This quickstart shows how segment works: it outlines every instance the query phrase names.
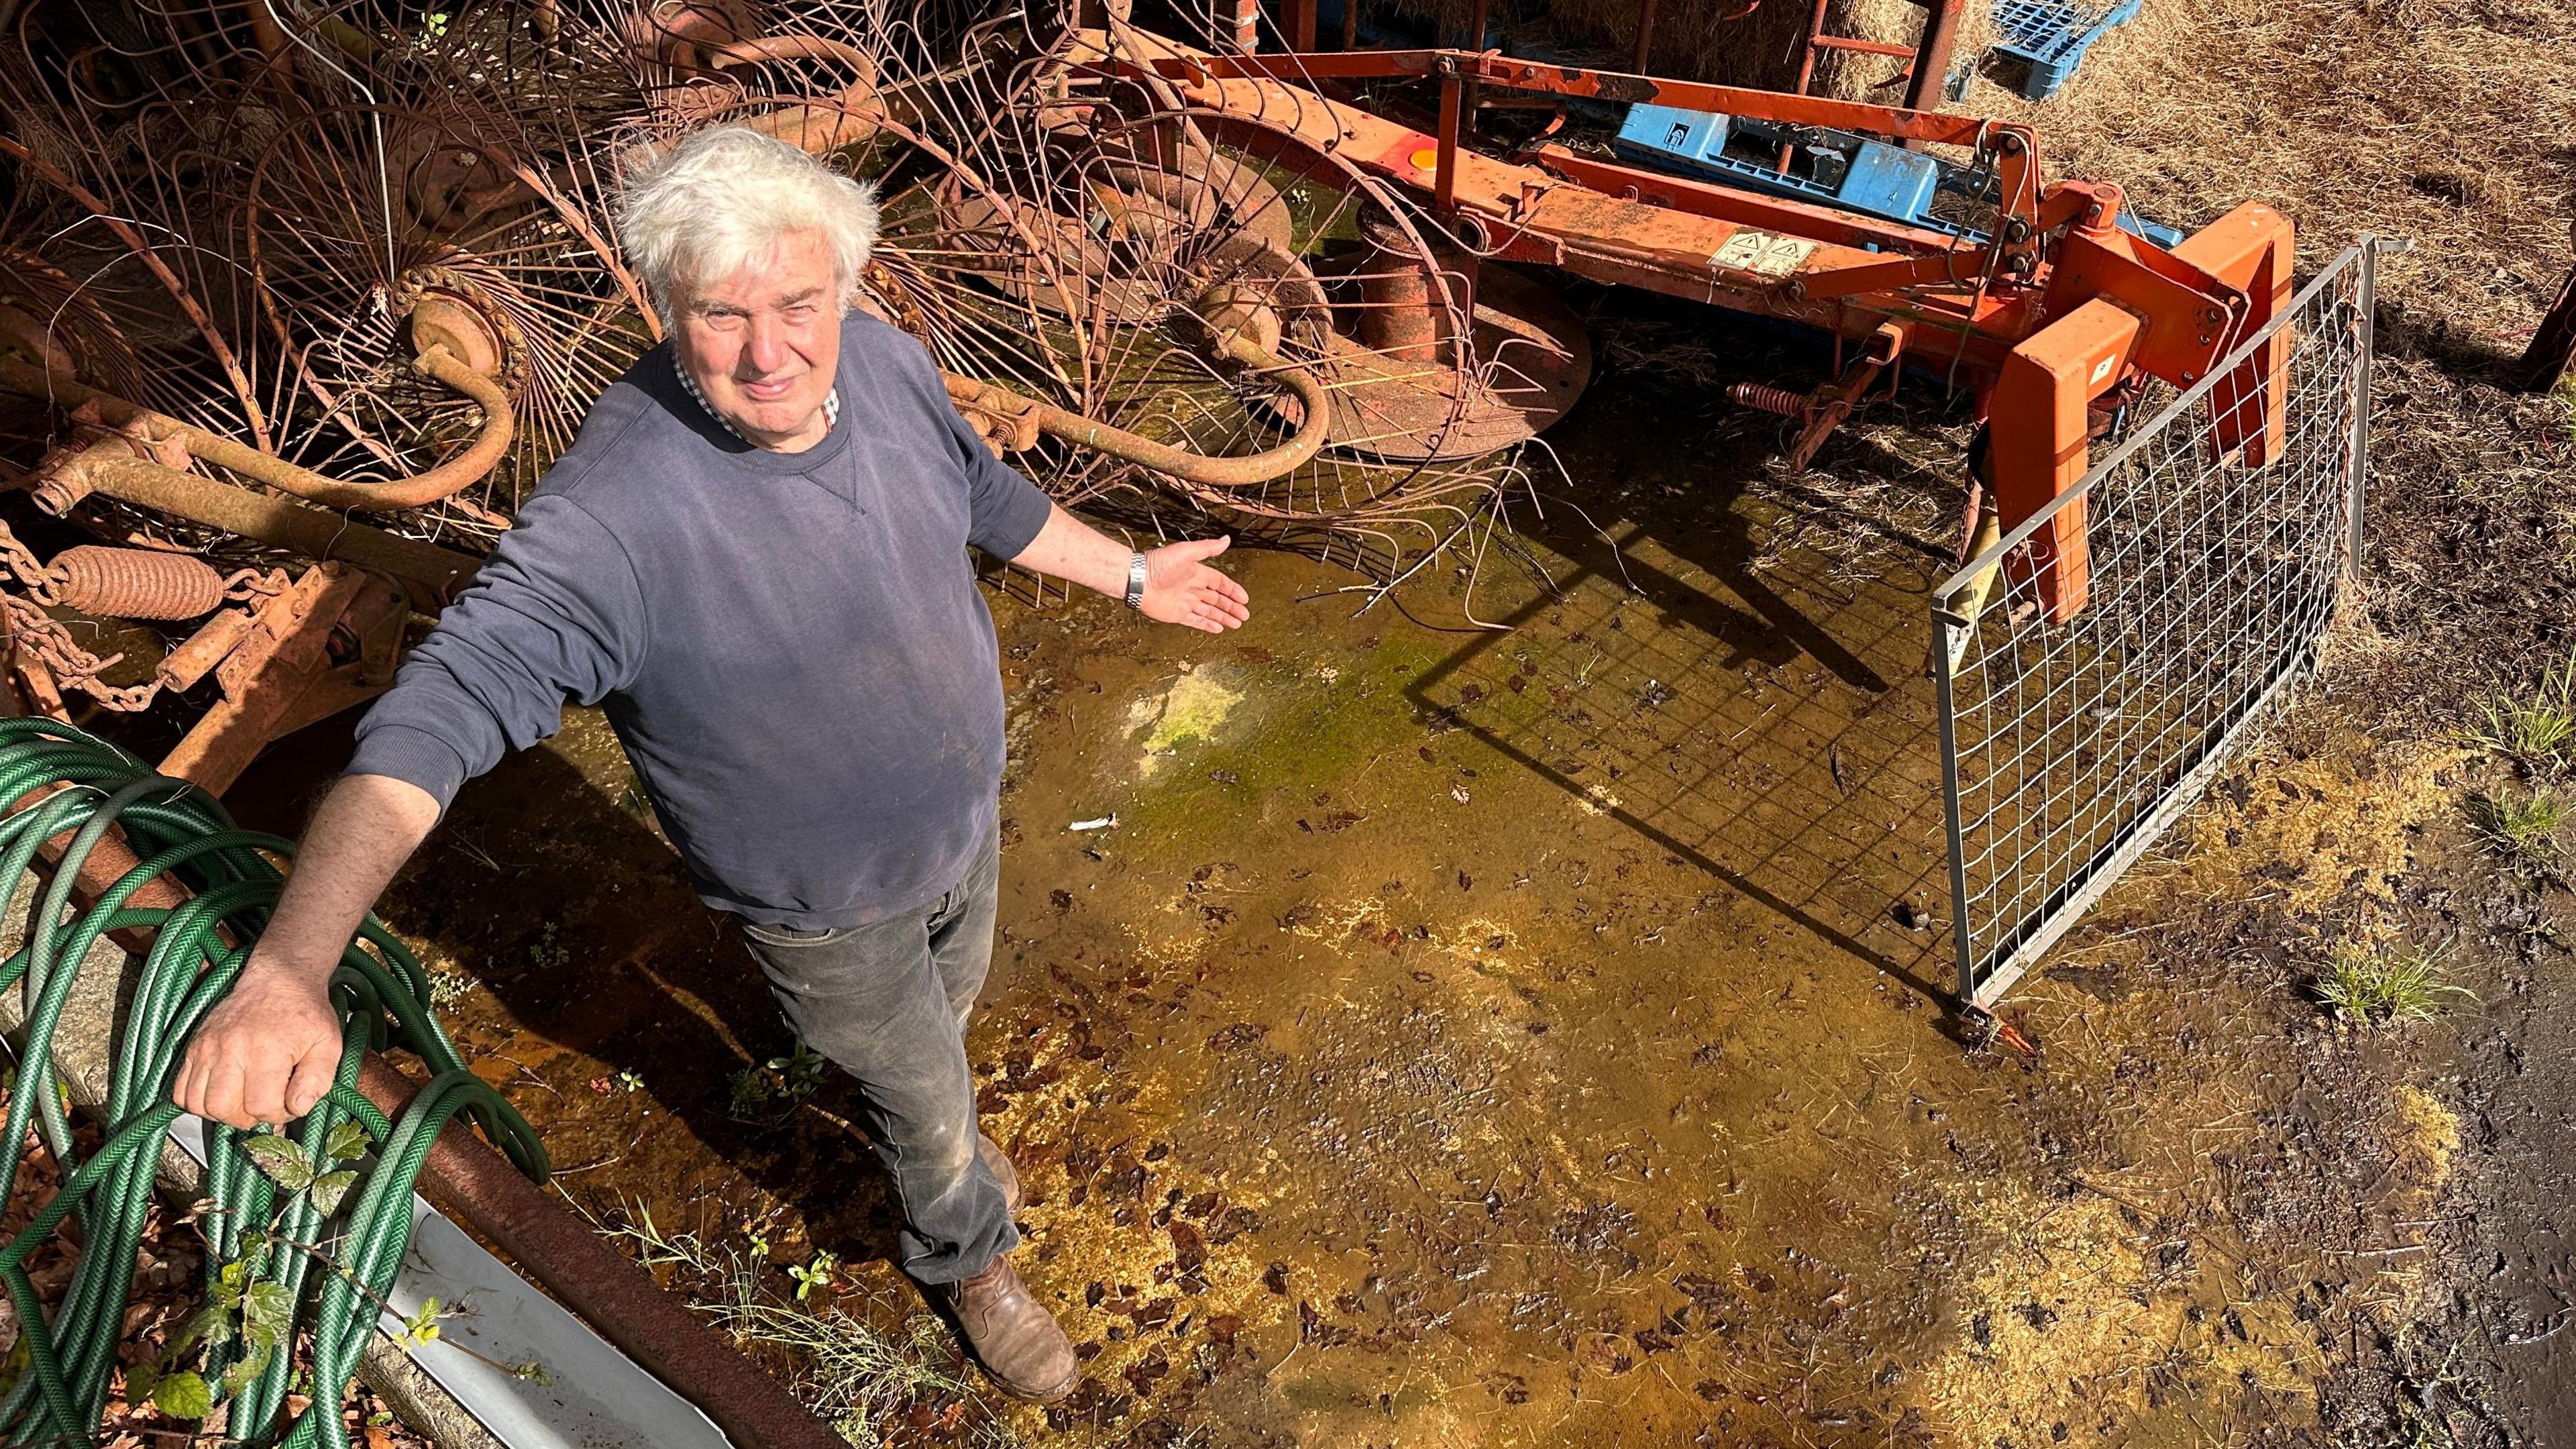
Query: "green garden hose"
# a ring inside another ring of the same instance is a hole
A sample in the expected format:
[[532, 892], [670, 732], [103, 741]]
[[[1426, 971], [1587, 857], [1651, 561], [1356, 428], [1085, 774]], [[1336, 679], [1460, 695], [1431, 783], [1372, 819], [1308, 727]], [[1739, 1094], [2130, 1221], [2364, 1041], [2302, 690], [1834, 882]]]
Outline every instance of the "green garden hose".
[[[27, 1024], [0, 1157], [0, 1204], [9, 1201], [32, 1116], [64, 1174], [58, 1191], [0, 1254], [0, 1274], [22, 1329], [26, 1366], [0, 1395], [0, 1443], [17, 1446], [94, 1443], [110, 1390], [162, 1143], [181, 1110], [171, 1102], [172, 1081], [191, 1034], [240, 973], [277, 900], [292, 842], [238, 828], [215, 798], [78, 729], [45, 718], [0, 719], [0, 802], [23, 802], [0, 820], [0, 885], [13, 905], [18, 890], [38, 887], [22, 948], [0, 965], [0, 992], [24, 984]], [[371, 915], [333, 973], [329, 994], [344, 1019], [344, 1048], [332, 1090], [300, 1123], [252, 1135], [208, 1124], [203, 1305], [154, 1363], [129, 1370], [126, 1394], [187, 1418], [222, 1410], [225, 1439], [254, 1446], [344, 1449], [349, 1441], [340, 1408], [409, 1243], [413, 1186], [441, 1129], [462, 1113], [531, 1177], [543, 1181], [548, 1161], [529, 1125], [466, 1068], [429, 1011], [424, 971], [397, 937]], [[114, 1039], [103, 1145], [81, 1160], [51, 1068], [50, 1042], [83, 960], [105, 932], [150, 930], [153, 939]], [[417, 1054], [434, 1075], [392, 1121], [355, 1089], [364, 1052], [392, 1043]], [[68, 1223], [77, 1226], [81, 1253], [62, 1300], [48, 1316], [25, 1271], [29, 1255]], [[142, 860], [83, 910], [71, 898], [83, 863], [114, 827]], [[194, 894], [174, 909], [140, 909], [125, 902], [165, 872]], [[40, 846], [69, 834], [49, 883], [30, 870]], [[311, 1400], [300, 1415], [285, 1412], [290, 1390]]]

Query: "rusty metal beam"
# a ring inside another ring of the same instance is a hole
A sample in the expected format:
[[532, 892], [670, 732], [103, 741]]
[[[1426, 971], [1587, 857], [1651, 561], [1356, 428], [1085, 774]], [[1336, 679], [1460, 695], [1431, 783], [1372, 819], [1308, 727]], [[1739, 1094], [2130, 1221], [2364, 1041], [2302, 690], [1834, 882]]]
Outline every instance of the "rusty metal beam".
[[1919, 111], [1933, 108], [1941, 99], [1967, 0], [1926, 0], [1926, 14], [1904, 100], [1906, 109]]
[[1547, 170], [1603, 194], [1744, 225], [1782, 230], [1856, 249], [1955, 257], [1971, 250], [1949, 234], [1714, 182], [1608, 161], [1549, 143], [1533, 153], [1533, 159]]
[[[225, 692], [160, 763], [161, 772], [221, 795], [270, 742], [382, 691], [392, 683], [403, 626], [410, 611], [407, 596], [389, 579], [336, 564], [321, 564], [264, 606], [216, 671]], [[334, 636], [345, 636], [353, 658], [334, 659]]]
[[83, 488], [322, 560], [338, 560], [404, 580], [414, 586], [422, 612], [432, 612], [464, 586], [481, 564], [473, 557], [352, 522], [338, 514], [134, 458], [87, 459], [80, 465]]
[[1644, 103], [1975, 148], [2010, 134], [2019, 138], [2029, 155], [2036, 157], [2036, 135], [2028, 126], [1905, 108], [1554, 65], [1452, 49], [1223, 56], [1169, 56], [1150, 62], [1156, 71], [1171, 79], [1264, 79], [1285, 81], [1451, 75], [1486, 85], [1613, 102]]
[[[847, 1443], [672, 1296], [659, 1289], [644, 1270], [603, 1242], [591, 1228], [458, 1122], [451, 1122], [432, 1148], [418, 1188], [433, 1205], [489, 1241], [632, 1359], [702, 1409], [739, 1447], [763, 1449], [848, 1449]], [[360, 1088], [382, 1110], [397, 1112], [417, 1086], [380, 1056], [369, 1054], [361, 1067]]]

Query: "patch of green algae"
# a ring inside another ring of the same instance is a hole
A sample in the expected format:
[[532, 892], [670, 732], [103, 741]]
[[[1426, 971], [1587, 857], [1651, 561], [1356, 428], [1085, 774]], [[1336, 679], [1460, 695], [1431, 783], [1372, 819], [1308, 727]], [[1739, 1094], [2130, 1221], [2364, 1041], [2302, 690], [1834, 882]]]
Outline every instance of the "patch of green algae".
[[1140, 703], [1155, 722], [1143, 748], [1176, 752], [1169, 758], [1151, 758], [1121, 815], [1134, 849], [1193, 848], [1238, 838], [1245, 815], [1262, 816], [1275, 801], [1303, 806], [1316, 793], [1348, 788], [1373, 759], [1420, 742], [1427, 705], [1409, 692], [1445, 658], [1438, 641], [1408, 634], [1389, 637], [1362, 652], [1270, 659], [1192, 688], [1199, 675], [1184, 676], [1157, 717], [1151, 697]]

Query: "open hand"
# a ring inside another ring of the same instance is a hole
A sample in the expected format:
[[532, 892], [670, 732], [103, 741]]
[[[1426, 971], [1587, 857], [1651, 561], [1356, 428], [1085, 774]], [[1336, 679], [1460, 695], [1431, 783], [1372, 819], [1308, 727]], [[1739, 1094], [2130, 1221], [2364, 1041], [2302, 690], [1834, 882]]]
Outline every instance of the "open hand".
[[1177, 542], [1146, 552], [1146, 579], [1140, 611], [1154, 619], [1217, 633], [1241, 626], [1249, 617], [1248, 595], [1241, 585], [1204, 562], [1225, 551], [1231, 539], [1222, 537], [1211, 540]]
[[343, 1049], [342, 1022], [309, 973], [268, 968], [255, 955], [227, 995], [208, 1015], [195, 1033], [174, 1083], [173, 1098], [179, 1106], [204, 1118], [246, 1130], [261, 1124], [282, 1125], [308, 1113], [331, 1087]]

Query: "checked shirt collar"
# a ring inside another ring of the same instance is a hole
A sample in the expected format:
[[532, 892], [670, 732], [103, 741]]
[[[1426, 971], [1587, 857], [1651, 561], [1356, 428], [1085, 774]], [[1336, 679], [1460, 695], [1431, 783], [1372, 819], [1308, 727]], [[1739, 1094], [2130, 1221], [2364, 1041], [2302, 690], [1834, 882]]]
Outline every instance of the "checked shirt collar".
[[[674, 372], [689, 394], [707, 414], [729, 433], [750, 446], [758, 446], [746, 437], [708, 401], [693, 378], [681, 364], [675, 349], [672, 354]], [[827, 423], [827, 433], [837, 426], [840, 408], [836, 382], [833, 390], [827, 393], [824, 407]]]

